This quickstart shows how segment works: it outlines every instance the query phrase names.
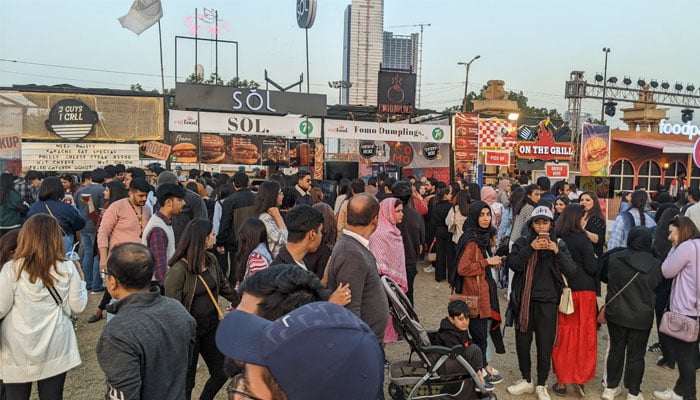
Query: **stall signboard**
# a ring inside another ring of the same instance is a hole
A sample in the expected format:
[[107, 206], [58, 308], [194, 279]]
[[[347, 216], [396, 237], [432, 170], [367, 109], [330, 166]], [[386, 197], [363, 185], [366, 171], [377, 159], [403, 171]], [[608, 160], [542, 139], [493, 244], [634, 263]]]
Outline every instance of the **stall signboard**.
[[564, 179], [568, 178], [569, 174], [569, 163], [545, 163], [545, 172], [547, 177], [552, 178], [560, 178]]
[[478, 114], [457, 113], [453, 118], [454, 140], [454, 164], [457, 175], [461, 176], [468, 175], [478, 161], [478, 142], [479, 138], [478, 119]]
[[0, 133], [0, 171], [6, 171], [18, 176], [21, 174], [21, 136], [18, 134], [6, 134]]
[[324, 123], [325, 138], [383, 141], [419, 142], [450, 143], [450, 128], [446, 125], [424, 124], [390, 123], [384, 123], [338, 120], [334, 120], [326, 119]]
[[273, 116], [242, 114], [171, 110], [169, 114], [169, 128], [171, 132], [195, 132], [216, 133], [222, 135], [254, 135], [280, 137], [295, 137], [307, 139], [321, 138], [321, 118], [309, 118], [298, 116]]
[[390, 162], [395, 165], [400, 167], [404, 167], [409, 165], [413, 161], [415, 152], [413, 148], [410, 143], [395, 142], [391, 147], [391, 153]]
[[582, 144], [581, 148], [580, 173], [583, 176], [607, 176], [610, 156], [610, 127], [602, 125], [584, 124], [582, 132]]
[[699, 147], [700, 140], [697, 140], [694, 145], [693, 150], [693, 157], [694, 163], [696, 167], [700, 168], [700, 145]]
[[64, 172], [81, 171], [91, 171], [98, 167], [103, 167], [107, 165], [123, 164], [127, 167], [139, 166], [139, 144], [92, 143], [56, 142], [49, 143], [23, 142], [22, 147], [23, 168], [28, 170]]
[[375, 156], [377, 152], [377, 148], [376, 144], [372, 141], [361, 141], [359, 145], [359, 152], [361, 157], [366, 158], [371, 158]]
[[422, 150], [423, 157], [427, 159], [428, 160], [434, 160], [438, 157], [439, 153], [439, 145], [436, 143], [427, 143], [423, 145]]
[[160, 142], [154, 141], [149, 141], [141, 144], [139, 148], [141, 154], [147, 157], [153, 158], [161, 160], [167, 160], [171, 152], [172, 146]]
[[273, 91], [258, 89], [239, 88], [228, 86], [183, 83], [177, 82], [176, 87], [176, 106], [181, 109], [204, 109], [231, 112], [280, 115], [295, 114], [300, 115], [327, 116], [326, 101], [326, 95], [289, 92]]
[[485, 119], [479, 118], [478, 128], [479, 142], [478, 146], [480, 150], [492, 149], [497, 150], [510, 150], [514, 149], [516, 141], [516, 126], [515, 122], [497, 118], [493, 118]]
[[385, 114], [412, 114], [414, 109], [416, 86], [416, 73], [393, 71], [381, 70], [378, 72], [377, 97], [377, 112]]
[[23, 140], [61, 141], [70, 140], [78, 140], [92, 142], [118, 142], [164, 140], [164, 104], [162, 96], [147, 95], [141, 96], [109, 95], [96, 94], [15, 90], [0, 90], [0, 120], [11, 114], [20, 117], [12, 119], [19, 129]]
[[510, 151], [501, 151], [487, 150], [484, 154], [484, 165], [506, 166], [510, 165]]

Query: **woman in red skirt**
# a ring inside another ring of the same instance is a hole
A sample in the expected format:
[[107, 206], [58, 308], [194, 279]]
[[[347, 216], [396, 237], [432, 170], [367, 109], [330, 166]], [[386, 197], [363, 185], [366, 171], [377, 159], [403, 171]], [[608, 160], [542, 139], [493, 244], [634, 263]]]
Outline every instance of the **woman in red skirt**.
[[559, 312], [557, 339], [552, 353], [553, 369], [558, 381], [551, 387], [556, 395], [566, 395], [566, 384], [572, 384], [581, 396], [585, 396], [584, 385], [595, 377], [597, 352], [597, 332], [596, 315], [597, 311], [596, 294], [596, 279], [598, 268], [592, 244], [583, 230], [585, 212], [584, 207], [578, 204], [569, 204], [558, 218], [555, 228], [556, 235], [565, 241], [573, 260], [578, 267], [574, 276], [567, 276], [573, 299], [574, 313], [567, 315]]

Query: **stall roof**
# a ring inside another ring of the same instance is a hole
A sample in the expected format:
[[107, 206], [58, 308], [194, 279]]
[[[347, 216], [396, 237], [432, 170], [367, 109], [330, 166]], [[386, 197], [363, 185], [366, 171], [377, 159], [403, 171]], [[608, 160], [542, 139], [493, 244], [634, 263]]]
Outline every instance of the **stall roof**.
[[627, 143], [662, 150], [662, 153], [669, 154], [692, 154], [694, 146], [694, 142], [687, 142], [664, 140], [648, 139], [626, 138], [613, 138], [614, 141]]

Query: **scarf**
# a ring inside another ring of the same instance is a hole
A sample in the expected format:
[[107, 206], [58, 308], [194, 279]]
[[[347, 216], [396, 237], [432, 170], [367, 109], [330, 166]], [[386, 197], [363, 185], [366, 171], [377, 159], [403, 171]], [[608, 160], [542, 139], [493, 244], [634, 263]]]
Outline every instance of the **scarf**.
[[400, 200], [394, 197], [381, 200], [377, 229], [370, 237], [369, 242], [370, 251], [374, 256], [377, 262], [378, 273], [390, 276], [401, 288], [406, 293], [408, 289], [407, 277], [405, 265], [405, 253], [403, 241], [400, 231], [396, 225], [397, 217], [395, 208], [400, 204]]
[[534, 251], [527, 264], [526, 271], [524, 290], [521, 302], [518, 324], [519, 322], [518, 330], [522, 333], [526, 333], [528, 328], [530, 307], [530, 299], [535, 268], [536, 268], [538, 256], [538, 252]]
[[463, 227], [465, 240], [465, 244], [469, 242], [475, 242], [484, 255], [485, 253], [491, 246], [491, 233], [492, 227], [483, 228], [479, 226], [478, 220], [482, 210], [487, 209], [491, 210], [487, 203], [480, 201], [476, 201], [471, 203], [468, 210], [468, 214]]

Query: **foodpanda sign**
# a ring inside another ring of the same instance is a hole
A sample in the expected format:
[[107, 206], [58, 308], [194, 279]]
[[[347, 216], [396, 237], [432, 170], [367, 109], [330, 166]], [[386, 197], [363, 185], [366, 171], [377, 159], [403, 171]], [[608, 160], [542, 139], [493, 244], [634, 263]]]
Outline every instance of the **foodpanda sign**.
[[700, 135], [700, 129], [698, 126], [692, 125], [688, 121], [685, 125], [679, 124], [668, 124], [665, 119], [662, 119], [659, 124], [659, 133], [664, 134], [668, 134], [683, 135], [688, 136], [688, 140], [693, 140], [694, 137]]

